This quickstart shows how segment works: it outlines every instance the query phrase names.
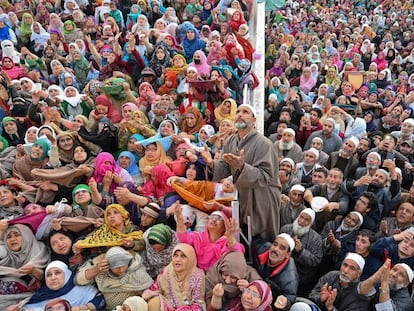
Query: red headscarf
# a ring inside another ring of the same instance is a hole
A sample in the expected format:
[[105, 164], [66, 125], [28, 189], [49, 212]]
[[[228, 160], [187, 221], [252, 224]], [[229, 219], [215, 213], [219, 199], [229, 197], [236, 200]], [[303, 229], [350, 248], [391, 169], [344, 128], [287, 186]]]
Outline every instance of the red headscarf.
[[[115, 109], [109, 99], [104, 95], [100, 95], [95, 98], [95, 106], [100, 105], [106, 106], [108, 109], [107, 117], [115, 124], [120, 122], [122, 118], [121, 114]], [[94, 111], [95, 114], [97, 114], [96, 109]]]

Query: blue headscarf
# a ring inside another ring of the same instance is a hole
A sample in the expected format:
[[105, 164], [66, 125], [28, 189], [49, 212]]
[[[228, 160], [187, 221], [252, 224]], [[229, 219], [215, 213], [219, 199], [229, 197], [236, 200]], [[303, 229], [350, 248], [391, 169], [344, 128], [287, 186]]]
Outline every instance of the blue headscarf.
[[151, 0], [150, 2], [149, 0], [149, 5], [152, 11], [153, 9], [153, 3], [154, 1], [158, 3], [160, 8], [160, 12], [164, 14], [166, 10], [166, 9], [163, 5], [162, 1], [158, 0]]
[[194, 39], [190, 40], [188, 39], [187, 34], [185, 37], [182, 43], [182, 44], [187, 62], [187, 63], [191, 63], [195, 51], [200, 50], [204, 51], [205, 49], [205, 45], [206, 45], [205, 41], [200, 39], [199, 36], [198, 30], [192, 25], [187, 29], [187, 33], [190, 31], [194, 32], [195, 36], [194, 35]]
[[120, 165], [119, 161], [121, 156], [125, 156], [129, 158], [130, 160], [130, 165], [124, 169], [132, 176], [140, 175], [141, 174], [138, 166], [136, 158], [134, 154], [128, 151], [124, 151], [120, 153], [118, 157], [117, 163], [120, 167]]
[[9, 40], [11, 40], [10, 32], [9, 29], [10, 29], [8, 25], [7, 26], [6, 18], [2, 17], [0, 17], [0, 20], [2, 20], [4, 24], [4, 27], [2, 28], [0, 28], [0, 41]]
[[179, 131], [177, 126], [173, 121], [169, 120], [165, 120], [160, 123], [160, 124], [158, 128], [157, 133], [153, 136], [144, 140], [141, 140], [140, 143], [144, 148], [148, 145], [152, 143], [159, 142], [162, 146], [166, 153], [169, 150], [172, 144], [172, 137], [170, 136], [163, 137], [161, 134], [161, 129], [163, 124], [167, 122], [171, 123], [174, 129], [175, 134], [178, 134], [178, 130]]

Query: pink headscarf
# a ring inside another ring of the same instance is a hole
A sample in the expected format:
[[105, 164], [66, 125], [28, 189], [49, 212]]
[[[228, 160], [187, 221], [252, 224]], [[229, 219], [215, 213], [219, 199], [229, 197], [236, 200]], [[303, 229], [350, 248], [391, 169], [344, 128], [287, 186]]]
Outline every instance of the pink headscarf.
[[300, 77], [300, 87], [301, 91], [308, 95], [311, 90], [316, 84], [317, 81], [316, 80], [312, 75], [310, 67], [305, 67], [303, 71], [308, 70], [310, 71], [310, 75], [309, 78], [305, 78], [303, 72], [302, 75]]
[[123, 110], [124, 106], [128, 106], [130, 107], [132, 112], [136, 111], [137, 109], [138, 111], [138, 108], [136, 104], [129, 102], [122, 105], [122, 111], [121, 111], [123, 119], [124, 120], [128, 121], [131, 120], [131, 116], [130, 116], [127, 118], [124, 114]]
[[199, 75], [203, 74], [204, 75], [207, 77], [211, 76], [210, 75], [211, 67], [207, 62], [207, 58], [203, 51], [199, 50], [198, 50], [194, 52], [193, 59], [196, 56], [200, 57], [201, 63], [199, 64], [195, 64], [194, 61], [189, 64], [190, 67], [194, 67], [196, 68]]
[[[94, 178], [97, 184], [102, 183], [103, 178], [108, 171], [112, 173], [120, 174], [122, 168], [118, 166], [114, 158], [110, 153], [106, 152], [102, 152], [97, 155], [95, 162], [95, 170], [93, 178]], [[114, 190], [118, 185], [113, 180], [112, 182], [109, 190], [112, 194]], [[104, 162], [109, 162], [109, 165], [108, 163]]]

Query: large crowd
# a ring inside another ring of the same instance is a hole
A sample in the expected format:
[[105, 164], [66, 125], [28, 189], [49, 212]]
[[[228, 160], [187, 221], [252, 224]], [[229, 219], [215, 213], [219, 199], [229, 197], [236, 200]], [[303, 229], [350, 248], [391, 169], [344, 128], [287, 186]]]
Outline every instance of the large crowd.
[[[0, 0], [1, 75], [0, 79], [0, 310], [64, 311], [95, 310], [138, 311], [270, 310], [409, 311], [414, 309], [414, 31], [414, 9], [411, 1], [370, 0], [318, 1], [266, 1], [266, 30], [265, 54], [257, 53], [248, 28], [257, 4], [249, 0], [95, 0]], [[264, 111], [259, 113], [243, 96], [245, 88], [265, 93]], [[264, 82], [251, 69], [255, 61], [265, 63]], [[256, 117], [264, 115], [264, 134], [255, 130]]]

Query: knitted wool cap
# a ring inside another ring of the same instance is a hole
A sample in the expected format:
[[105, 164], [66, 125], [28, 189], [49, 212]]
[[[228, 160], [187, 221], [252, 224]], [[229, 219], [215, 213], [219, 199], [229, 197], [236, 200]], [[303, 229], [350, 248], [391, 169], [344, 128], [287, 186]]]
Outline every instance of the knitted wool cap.
[[111, 247], [107, 252], [105, 256], [108, 262], [111, 269], [116, 268], [127, 265], [130, 263], [133, 257], [130, 253], [121, 247], [117, 246], [113, 247]]
[[173, 233], [170, 227], [166, 225], [162, 224], [158, 224], [153, 226], [149, 229], [150, 231], [148, 235], [148, 239], [156, 241], [158, 243], [163, 245], [167, 247], [170, 245], [172, 238]]
[[153, 218], [157, 218], [159, 215], [160, 211], [160, 207], [157, 203], [151, 202], [152, 203], [148, 203], [145, 207], [141, 209], [141, 212], [144, 213]]

